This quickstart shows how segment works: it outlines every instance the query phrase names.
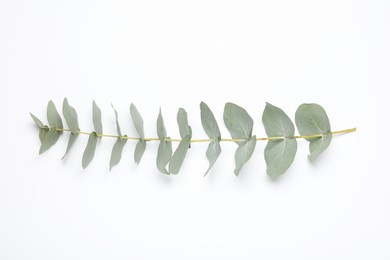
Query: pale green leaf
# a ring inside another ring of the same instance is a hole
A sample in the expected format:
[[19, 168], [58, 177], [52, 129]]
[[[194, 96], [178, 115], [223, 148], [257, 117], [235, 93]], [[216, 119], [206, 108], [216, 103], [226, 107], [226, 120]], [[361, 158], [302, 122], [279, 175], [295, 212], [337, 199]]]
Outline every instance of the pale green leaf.
[[52, 147], [58, 140], [61, 133], [60, 132], [55, 130], [56, 129], [50, 129], [45, 136], [41, 145], [39, 152], [40, 155]]
[[78, 119], [76, 110], [71, 106], [69, 105], [68, 100], [66, 97], [63, 102], [63, 115], [68, 126], [72, 133], [75, 134], [80, 131], [78, 123]]
[[113, 110], [114, 110], [116, 122], [116, 125], [118, 136], [122, 137], [122, 135], [118, 119], [118, 114], [113, 105], [112, 106]]
[[178, 174], [183, 163], [189, 147], [191, 136], [192, 135], [187, 135], [181, 140], [172, 157], [169, 163], [169, 172], [172, 174]]
[[160, 141], [158, 149], [157, 157], [156, 162], [157, 167], [160, 172], [169, 175], [169, 173], [166, 168], [167, 165], [171, 158], [172, 154], [172, 145], [171, 141]]
[[[117, 138], [117, 139], [113, 147], [110, 160], [110, 170], [120, 162], [122, 155], [123, 150], [127, 140], [126, 138]], [[125, 135], [124, 137], [126, 137]]]
[[287, 138], [289, 139], [268, 141], [264, 151], [264, 155], [267, 166], [267, 174], [271, 177], [277, 177], [283, 174], [290, 166], [294, 160], [296, 154], [297, 148], [297, 143], [296, 139], [292, 138]]
[[323, 137], [308, 138], [310, 137], [304, 138], [310, 142], [310, 155], [308, 156], [311, 161], [315, 160], [320, 153], [327, 149], [330, 144], [332, 139], [332, 135], [331, 130], [329, 119], [325, 111], [321, 106], [317, 104], [312, 103], [310, 104], [303, 104], [299, 106], [296, 112], [295, 117], [295, 121], [300, 135], [305, 136], [315, 135], [319, 134]]
[[130, 111], [132, 118], [133, 122], [138, 133], [141, 139], [145, 138], [144, 137], [144, 123], [142, 117], [136, 107], [132, 102], [130, 106]]
[[292, 122], [288, 116], [279, 108], [270, 104], [271, 103], [266, 103], [266, 106], [263, 112], [262, 119], [266, 132], [268, 137], [293, 137], [295, 131], [294, 126]]
[[219, 156], [221, 152], [221, 147], [219, 142], [217, 141], [213, 141], [209, 143], [206, 153], [206, 156], [209, 162], [209, 166], [207, 170], [204, 175], [205, 177], [207, 174], [215, 163]]
[[221, 135], [219, 127], [213, 113], [212, 112], [208, 106], [203, 102], [200, 103], [201, 115], [201, 120], [203, 128], [210, 139], [214, 139], [219, 140], [221, 137]]
[[242, 142], [239, 145], [235, 153], [235, 161], [236, 167], [234, 171], [234, 173], [238, 176], [243, 166], [248, 162], [252, 155], [254, 151], [257, 141], [256, 142], [256, 137], [254, 134], [248, 141]]
[[89, 136], [87, 145], [84, 151], [82, 159], [82, 165], [83, 169], [87, 168], [90, 163], [93, 159], [94, 158], [96, 149], [97, 143], [98, 138], [96, 132], [92, 132]]
[[183, 108], [179, 108], [177, 115], [177, 120], [179, 128], [179, 130], [181, 138], [183, 138], [191, 133], [190, 132], [190, 131], [188, 123], [187, 113]]
[[60, 159], [64, 159], [72, 147], [74, 143], [78, 136], [78, 134], [74, 134], [72, 132], [69, 136], [68, 144], [66, 150], [66, 151], [62, 158]]
[[53, 102], [51, 100], [48, 102], [47, 111], [47, 117], [50, 127], [58, 129], [63, 129], [62, 119], [61, 118]]
[[39, 132], [39, 137], [42, 145], [44, 138], [45, 140], [45, 137], [47, 133], [49, 130], [46, 128], [41, 128]]
[[245, 109], [235, 104], [231, 103], [226, 103], [224, 110], [224, 116], [223, 114], [225, 124], [233, 139], [250, 139], [252, 135], [253, 125], [253, 121]]
[[97, 135], [102, 135], [103, 133], [102, 119], [101, 112], [100, 108], [97, 105], [95, 101], [93, 101], [92, 109], [93, 113], [93, 122], [95, 130]]
[[139, 164], [144, 153], [146, 148], [146, 142], [143, 140], [139, 140], [136, 145], [134, 155], [134, 159], [135, 163]]
[[158, 138], [162, 140], [164, 140], [167, 136], [166, 131], [162, 114], [161, 109], [160, 107], [158, 118], [157, 121], [157, 130]]
[[44, 128], [45, 127], [43, 123], [35, 116], [31, 113], [30, 114], [30, 115], [35, 123], [37, 127], [42, 128]]

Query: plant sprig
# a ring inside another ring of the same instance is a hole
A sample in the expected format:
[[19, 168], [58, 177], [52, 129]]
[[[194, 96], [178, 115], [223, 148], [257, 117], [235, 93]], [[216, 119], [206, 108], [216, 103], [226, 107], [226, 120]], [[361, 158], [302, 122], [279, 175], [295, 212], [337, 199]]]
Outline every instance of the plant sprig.
[[[93, 160], [99, 139], [103, 137], [115, 138], [116, 140], [112, 149], [109, 166], [110, 170], [120, 162], [124, 146], [129, 141], [137, 141], [134, 153], [134, 160], [136, 164], [140, 163], [146, 148], [147, 141], [159, 141], [156, 163], [157, 169], [164, 174], [178, 174], [188, 151], [192, 143], [205, 142], [210, 143], [205, 153], [210, 165], [204, 175], [208, 173], [221, 154], [221, 142], [235, 142], [238, 146], [235, 155], [235, 168], [234, 173], [238, 176], [243, 166], [249, 161], [255, 149], [257, 141], [268, 141], [264, 151], [264, 156], [267, 167], [267, 174], [271, 177], [277, 177], [286, 172], [295, 159], [297, 148], [297, 139], [304, 139], [310, 142], [308, 159], [313, 162], [330, 145], [333, 135], [354, 132], [357, 128], [352, 128], [335, 131], [331, 131], [329, 119], [325, 111], [320, 105], [312, 103], [306, 103], [299, 106], [295, 114], [295, 122], [300, 135], [295, 135], [295, 128], [293, 123], [283, 110], [267, 102], [262, 115], [262, 121], [266, 131], [267, 137], [256, 137], [253, 133], [253, 120], [244, 108], [232, 103], [226, 103], [223, 116], [225, 125], [232, 138], [222, 138], [218, 124], [211, 110], [204, 102], [200, 102], [200, 115], [203, 128], [209, 139], [192, 139], [192, 129], [189, 125], [186, 111], [182, 108], [178, 109], [177, 120], [181, 139], [172, 139], [167, 135], [161, 110], [158, 115], [156, 126], [158, 137], [144, 137], [144, 124], [142, 116], [134, 104], [130, 104], [130, 115], [139, 137], [130, 137], [122, 134], [118, 118], [118, 113], [112, 105], [116, 120], [117, 135], [104, 134], [101, 117], [101, 111], [94, 100], [92, 104], [92, 118], [95, 131], [89, 132], [80, 131], [76, 110], [69, 104], [66, 97], [63, 102], [62, 113], [68, 127], [64, 129], [61, 117], [52, 101], [48, 101], [47, 112], [48, 125], [43, 124], [37, 117], [30, 113], [32, 118], [39, 130], [41, 145], [39, 152], [41, 154], [48, 150], [56, 143], [63, 132], [70, 132], [68, 143], [63, 159], [68, 154], [79, 135], [89, 135], [88, 142], [83, 154], [82, 165], [84, 170]], [[179, 142], [175, 151], [172, 150], [172, 142]]]

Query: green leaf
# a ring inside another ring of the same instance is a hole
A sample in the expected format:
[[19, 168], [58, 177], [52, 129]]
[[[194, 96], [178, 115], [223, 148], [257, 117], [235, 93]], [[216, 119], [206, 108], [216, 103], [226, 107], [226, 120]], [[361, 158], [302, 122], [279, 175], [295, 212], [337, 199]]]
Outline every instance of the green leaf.
[[[120, 162], [122, 155], [123, 149], [127, 141], [127, 139], [125, 138], [117, 138], [117, 139], [113, 147], [110, 160], [110, 170]], [[128, 136], [123, 136], [126, 137]]]
[[95, 101], [93, 101], [92, 109], [93, 113], [93, 122], [95, 130], [97, 135], [102, 135], [103, 133], [102, 119], [101, 112], [100, 108], [97, 105]]
[[212, 112], [208, 106], [203, 102], [200, 103], [201, 115], [201, 120], [203, 128], [210, 139], [213, 139], [220, 140], [221, 136], [220, 130], [216, 120]]
[[182, 108], [179, 108], [177, 116], [177, 120], [179, 128], [179, 130], [181, 138], [183, 138], [188, 135], [190, 134], [191, 130], [188, 124], [187, 112]]
[[139, 164], [144, 153], [146, 148], [146, 142], [143, 140], [139, 140], [135, 148], [134, 156], [134, 160], [136, 164]]
[[58, 129], [63, 129], [62, 119], [61, 118], [53, 102], [51, 100], [48, 102], [47, 111], [47, 117], [50, 127]]
[[183, 163], [189, 147], [190, 143], [191, 135], [187, 135], [181, 140], [172, 157], [170, 160], [169, 167], [169, 172], [172, 174], [178, 174]]
[[301, 104], [298, 108], [295, 115], [295, 121], [300, 135], [305, 136], [320, 134], [322, 135], [322, 137], [308, 138], [304, 138], [310, 142], [310, 155], [308, 156], [309, 160], [314, 161], [320, 153], [327, 149], [330, 144], [332, 139], [332, 135], [331, 130], [329, 119], [325, 111], [321, 106], [317, 104], [312, 103], [310, 104]]
[[72, 132], [69, 136], [69, 138], [67, 148], [65, 153], [61, 159], [62, 160], [64, 159], [70, 150], [78, 136], [78, 134], [73, 134]]
[[172, 155], [172, 145], [171, 141], [160, 141], [158, 149], [157, 157], [156, 162], [157, 167], [160, 172], [165, 174], [169, 175], [169, 173], [166, 168], [166, 166], [170, 160]]
[[264, 155], [267, 166], [267, 174], [271, 177], [277, 177], [283, 174], [290, 166], [294, 160], [296, 154], [297, 148], [297, 143], [296, 139], [291, 139], [287, 139], [281, 140], [268, 141], [267, 145], [264, 151]]
[[253, 125], [253, 121], [245, 109], [235, 104], [231, 103], [226, 103], [224, 111], [224, 116], [223, 114], [225, 124], [231, 135], [233, 139], [245, 139], [249, 140], [252, 135]]
[[243, 142], [240, 143], [235, 153], [235, 161], [236, 167], [234, 171], [237, 177], [245, 163], [247, 163], [251, 157], [254, 151], [257, 141], [256, 142], [256, 137], [255, 135], [250, 138], [250, 140]]
[[138, 133], [141, 139], [145, 138], [144, 137], [144, 123], [142, 117], [136, 107], [133, 103], [131, 103], [130, 110], [130, 111], [132, 118], [133, 122]]
[[118, 114], [113, 105], [112, 106], [112, 107], [114, 111], [116, 120], [116, 124], [118, 136], [122, 137], [122, 135], [118, 119]]
[[31, 113], [30, 114], [30, 115], [35, 123], [37, 127], [42, 128], [44, 128], [45, 127], [43, 123], [35, 116]]
[[83, 169], [87, 168], [90, 163], [93, 159], [94, 158], [96, 149], [97, 143], [98, 138], [96, 132], [92, 132], [89, 136], [87, 145], [84, 151], [82, 161], [82, 165]]
[[49, 130], [46, 128], [41, 128], [39, 132], [39, 137], [42, 145], [44, 138], [45, 140], [45, 137]]
[[295, 133], [294, 125], [288, 116], [279, 108], [268, 103], [267, 102], [263, 113], [262, 120], [268, 137], [282, 137], [286, 139], [278, 140], [269, 140], [264, 151], [264, 155], [267, 166], [267, 174], [272, 177], [277, 177], [283, 174], [290, 166], [294, 160], [297, 149], [297, 141], [293, 137]]
[[68, 100], [66, 97], [63, 102], [63, 115], [67, 124], [69, 128], [73, 134], [77, 134], [80, 131], [78, 123], [78, 119], [76, 110], [71, 106], [69, 105]]
[[58, 140], [61, 133], [58, 131], [54, 129], [50, 129], [45, 136], [41, 145], [39, 152], [40, 155], [52, 147]]
[[218, 158], [221, 152], [221, 147], [219, 142], [217, 141], [213, 141], [209, 143], [206, 153], [206, 157], [207, 157], [209, 162], [209, 166], [207, 170], [204, 175], [205, 176], [206, 176]]
[[158, 138], [162, 140], [164, 140], [167, 136], [165, 127], [164, 122], [162, 115], [161, 108], [160, 108], [158, 117], [157, 122], [157, 130]]

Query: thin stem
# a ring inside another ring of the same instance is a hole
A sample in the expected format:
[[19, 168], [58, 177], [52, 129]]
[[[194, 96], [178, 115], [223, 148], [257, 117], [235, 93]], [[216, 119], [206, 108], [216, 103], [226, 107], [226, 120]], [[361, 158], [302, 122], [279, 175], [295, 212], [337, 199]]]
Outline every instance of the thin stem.
[[[164, 139], [147, 137], [143, 138], [135, 137], [122, 136], [107, 134], [97, 134], [98, 137], [103, 137], [118, 138], [136, 141], [142, 140], [145, 141], [161, 141]], [[256, 138], [256, 141], [261, 141], [280, 140], [287, 139], [283, 136], [276, 136], [274, 137], [264, 137]], [[345, 129], [331, 132], [332, 135], [344, 134], [354, 132], [356, 131], [356, 128], [348, 128], [350, 129]], [[311, 139], [323, 137], [323, 134], [312, 134], [314, 135], [296, 136], [290, 137], [296, 139], [300, 138]], [[221, 138], [220, 141], [223, 142], [239, 142], [246, 141], [246, 139], [237, 139]], [[211, 142], [216, 140], [214, 139], [191, 139], [190, 142], [194, 143], [207, 142]], [[174, 142], [180, 142], [182, 139], [173, 139], [167, 138], [163, 141]], [[93, 133], [91, 132], [76, 131], [77, 134], [90, 135]], [[56, 130], [60, 132], [62, 131], [73, 132], [69, 129], [61, 129], [57, 128]], [[43, 127], [46, 129], [53, 129], [55, 128]]]

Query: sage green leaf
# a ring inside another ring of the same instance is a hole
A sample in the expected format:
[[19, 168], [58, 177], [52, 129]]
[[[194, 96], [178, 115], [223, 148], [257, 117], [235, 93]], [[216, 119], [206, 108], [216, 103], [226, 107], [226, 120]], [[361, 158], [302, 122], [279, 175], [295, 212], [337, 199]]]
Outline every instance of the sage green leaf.
[[66, 97], [63, 102], [63, 115], [68, 126], [72, 133], [75, 134], [79, 132], [80, 131], [78, 123], [78, 119], [76, 110], [71, 106], [69, 105], [68, 100]]
[[171, 158], [169, 164], [169, 172], [172, 174], [178, 174], [183, 163], [189, 147], [191, 136], [192, 135], [188, 135], [183, 138], [182, 139], [179, 144]]
[[[166, 166], [170, 160], [172, 155], [172, 145], [171, 141], [160, 141], [158, 149], [157, 157], [156, 162], [157, 167], [160, 172], [165, 174], [169, 175], [169, 173], [166, 168]], [[168, 136], [167, 140], [171, 139]]]
[[[123, 149], [127, 141], [127, 139], [125, 138], [117, 138], [117, 139], [113, 147], [110, 160], [110, 170], [120, 162], [122, 155]], [[128, 136], [123, 136], [126, 137]]]
[[209, 162], [209, 166], [207, 170], [204, 175], [205, 176], [206, 176], [218, 158], [221, 152], [221, 147], [219, 142], [217, 141], [213, 141], [209, 143], [206, 153], [206, 157], [207, 157]]
[[190, 131], [188, 123], [187, 113], [183, 108], [179, 108], [177, 115], [177, 120], [179, 128], [179, 130], [181, 138], [183, 138], [191, 133], [190, 132]]
[[93, 117], [93, 122], [95, 130], [97, 135], [102, 135], [103, 133], [102, 119], [101, 112], [100, 108], [97, 105], [95, 101], [94, 100], [92, 105]]
[[223, 114], [225, 124], [233, 139], [250, 139], [252, 135], [253, 125], [253, 121], [245, 109], [235, 104], [231, 103], [226, 103], [224, 111], [224, 116]]
[[44, 128], [45, 127], [43, 123], [35, 116], [31, 113], [30, 114], [30, 115], [35, 123], [37, 127], [42, 128]]
[[262, 119], [266, 132], [268, 137], [293, 137], [295, 131], [293, 123], [283, 110], [269, 103], [266, 103], [266, 106], [263, 112]]
[[144, 153], [146, 148], [146, 142], [143, 140], [139, 140], [135, 148], [134, 156], [134, 160], [136, 164], [139, 164]]
[[44, 139], [46, 135], [49, 130], [46, 128], [41, 128], [39, 132], [39, 137], [42, 145]]
[[251, 157], [254, 151], [257, 141], [256, 142], [256, 137], [254, 134], [248, 141], [242, 142], [239, 145], [235, 153], [235, 161], [236, 167], [234, 171], [237, 177], [245, 163], [247, 163]]
[[90, 163], [93, 159], [94, 158], [96, 149], [97, 143], [98, 138], [96, 132], [92, 132], [89, 136], [87, 145], [84, 151], [82, 161], [82, 165], [83, 169], [87, 168]]
[[142, 117], [137, 109], [133, 103], [131, 103], [130, 107], [130, 111], [132, 118], [133, 122], [138, 133], [141, 139], [145, 138], [144, 137], [144, 123]]
[[116, 120], [116, 124], [118, 136], [122, 137], [122, 135], [118, 119], [118, 114], [113, 105], [112, 106], [112, 107], [114, 111]]
[[64, 159], [70, 150], [78, 136], [78, 134], [74, 134], [72, 132], [69, 136], [68, 144], [66, 150], [66, 151], [62, 158], [60, 159], [62, 160]]
[[49, 149], [58, 141], [59, 137], [61, 134], [62, 133], [54, 129], [50, 129], [45, 136], [41, 145], [39, 152], [40, 155]]
[[51, 100], [48, 102], [47, 111], [47, 117], [50, 127], [58, 129], [63, 129], [62, 119], [61, 118], [53, 102]]
[[203, 128], [210, 139], [213, 139], [220, 140], [221, 136], [220, 130], [214, 115], [208, 106], [203, 102], [200, 103], [201, 116], [201, 120]]
[[290, 166], [294, 160], [296, 154], [297, 148], [297, 143], [296, 139], [292, 138], [288, 138], [283, 140], [276, 140], [268, 141], [264, 151], [264, 155], [267, 166], [267, 174], [271, 177], [277, 177], [283, 174]]
[[298, 108], [295, 115], [295, 121], [300, 135], [305, 136], [315, 135], [319, 134], [323, 137], [305, 138], [305, 139], [310, 142], [310, 155], [308, 156], [309, 160], [314, 161], [318, 156], [322, 152], [327, 149], [330, 144], [332, 139], [332, 135], [331, 130], [329, 119], [325, 111], [321, 106], [317, 104], [312, 103], [310, 104], [301, 104]]
[[157, 121], [157, 130], [158, 138], [162, 140], [164, 140], [167, 136], [166, 131], [162, 114], [161, 109], [160, 107], [158, 118]]

